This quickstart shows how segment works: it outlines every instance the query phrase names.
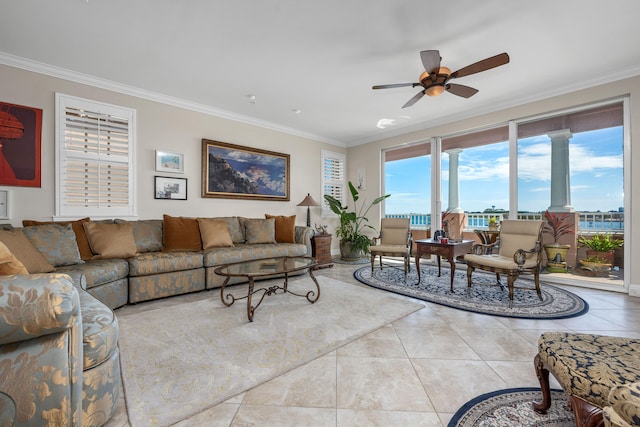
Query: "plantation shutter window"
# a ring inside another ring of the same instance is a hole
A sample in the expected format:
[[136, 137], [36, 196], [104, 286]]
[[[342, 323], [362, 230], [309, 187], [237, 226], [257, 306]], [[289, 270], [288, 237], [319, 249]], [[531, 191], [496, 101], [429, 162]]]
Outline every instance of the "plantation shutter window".
[[57, 94], [56, 169], [58, 174], [56, 198], [56, 216], [60, 218], [74, 218], [82, 216], [101, 217], [127, 217], [135, 215], [134, 194], [134, 134], [135, 110]]
[[[345, 168], [346, 162], [343, 154], [322, 150], [322, 195], [330, 195], [339, 200], [344, 205], [346, 204], [345, 195], [345, 177], [346, 173]], [[322, 208], [323, 206], [323, 214], [330, 212], [330, 210], [323, 196]]]

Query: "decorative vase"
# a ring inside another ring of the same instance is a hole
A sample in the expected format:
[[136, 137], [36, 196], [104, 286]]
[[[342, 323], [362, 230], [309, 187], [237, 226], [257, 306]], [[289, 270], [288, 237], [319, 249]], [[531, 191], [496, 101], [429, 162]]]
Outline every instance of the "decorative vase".
[[363, 256], [363, 252], [360, 250], [352, 250], [352, 246], [350, 241], [344, 241], [340, 240], [340, 247], [341, 259], [347, 261], [355, 261], [359, 259]]
[[548, 262], [546, 268], [548, 272], [564, 273], [568, 272], [567, 267], [566, 261], [568, 252], [571, 247], [570, 245], [562, 245], [555, 243], [550, 244], [544, 244], [545, 253], [546, 253]]

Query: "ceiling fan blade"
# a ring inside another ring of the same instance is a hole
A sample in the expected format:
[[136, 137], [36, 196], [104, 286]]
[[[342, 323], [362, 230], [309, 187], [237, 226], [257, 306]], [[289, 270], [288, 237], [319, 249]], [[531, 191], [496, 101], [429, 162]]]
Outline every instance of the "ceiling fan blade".
[[441, 58], [438, 50], [426, 50], [420, 52], [421, 59], [426, 72], [430, 73], [439, 69], [440, 65]]
[[502, 53], [480, 61], [462, 68], [458, 70], [451, 74], [450, 78], [458, 78], [477, 73], [491, 69], [509, 63], [509, 55], [506, 53]]
[[399, 83], [397, 84], [376, 85], [372, 86], [372, 89], [386, 89], [391, 88], [406, 87], [410, 86], [414, 87], [420, 85], [420, 83]]
[[424, 96], [424, 91], [420, 91], [408, 101], [404, 104], [402, 108], [406, 108], [411, 106], [413, 105]]
[[474, 88], [468, 86], [456, 84], [446, 84], [446, 90], [452, 94], [466, 98], [468, 98], [476, 94], [478, 90]]

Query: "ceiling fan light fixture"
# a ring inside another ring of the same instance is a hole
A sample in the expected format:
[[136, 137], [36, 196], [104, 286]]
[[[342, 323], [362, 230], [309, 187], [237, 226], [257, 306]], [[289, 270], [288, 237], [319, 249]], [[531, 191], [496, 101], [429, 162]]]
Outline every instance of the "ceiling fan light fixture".
[[445, 87], [441, 85], [435, 85], [428, 87], [425, 91], [426, 95], [431, 96], [438, 96], [445, 92]]
[[437, 74], [449, 76], [451, 74], [451, 70], [447, 67], [440, 67], [437, 73]]

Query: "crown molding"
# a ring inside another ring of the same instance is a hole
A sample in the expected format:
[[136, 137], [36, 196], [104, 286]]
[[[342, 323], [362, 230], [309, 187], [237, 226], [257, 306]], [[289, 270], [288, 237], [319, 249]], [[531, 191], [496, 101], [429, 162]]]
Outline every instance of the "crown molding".
[[344, 142], [262, 120], [220, 109], [207, 105], [165, 95], [86, 74], [81, 73], [6, 53], [0, 51], [0, 64], [86, 85], [148, 100], [233, 121], [320, 142], [343, 147], [348, 146]]

